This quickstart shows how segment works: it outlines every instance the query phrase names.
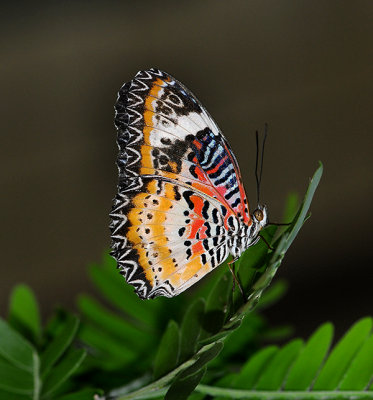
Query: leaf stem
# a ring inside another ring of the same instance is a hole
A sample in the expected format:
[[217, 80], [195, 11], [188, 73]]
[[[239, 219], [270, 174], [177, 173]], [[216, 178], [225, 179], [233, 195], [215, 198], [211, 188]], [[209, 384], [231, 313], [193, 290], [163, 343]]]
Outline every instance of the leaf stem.
[[358, 399], [373, 399], [373, 394], [366, 391], [267, 391], [245, 390], [227, 388], [215, 387], [201, 384], [196, 387], [195, 391], [204, 394], [214, 396], [221, 396], [236, 399], [248, 399], [265, 400], [269, 399], [284, 400], [323, 399], [339, 399], [343, 398]]
[[41, 389], [40, 370], [40, 364], [38, 354], [34, 351], [32, 355], [33, 359], [33, 381], [34, 385], [33, 396], [33, 400], [39, 400], [40, 396]]
[[158, 393], [158, 391], [163, 389], [176, 375], [176, 374], [194, 364], [195, 360], [191, 359], [181, 365], [163, 377], [133, 392], [128, 393], [128, 387], [126, 386], [110, 391], [109, 395], [111, 399], [112, 398], [120, 400], [125, 400], [141, 398], [148, 398], [152, 397], [152, 392]]

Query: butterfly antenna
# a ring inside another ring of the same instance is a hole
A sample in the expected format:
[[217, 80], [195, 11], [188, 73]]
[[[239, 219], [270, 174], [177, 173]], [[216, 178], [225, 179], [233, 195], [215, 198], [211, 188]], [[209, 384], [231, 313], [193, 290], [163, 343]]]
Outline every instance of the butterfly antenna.
[[263, 168], [264, 156], [265, 143], [266, 141], [268, 129], [268, 125], [266, 122], [265, 127], [264, 134], [261, 151], [260, 162], [260, 169], [259, 166], [259, 134], [257, 130], [256, 133], [256, 163], [255, 172], [257, 187], [257, 204], [259, 204], [260, 200], [260, 189], [262, 177]]
[[260, 192], [260, 184], [258, 172], [258, 168], [259, 152], [259, 146], [258, 131], [256, 131], [256, 158], [255, 169], [255, 173], [257, 188], [257, 204], [259, 204]]

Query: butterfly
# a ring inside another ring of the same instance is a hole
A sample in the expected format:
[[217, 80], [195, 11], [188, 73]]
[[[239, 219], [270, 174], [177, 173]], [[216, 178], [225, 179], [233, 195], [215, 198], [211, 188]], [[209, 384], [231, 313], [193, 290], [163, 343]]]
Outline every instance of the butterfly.
[[268, 224], [267, 208], [260, 204], [251, 215], [237, 160], [229, 144], [208, 112], [192, 93], [181, 83], [168, 74], [157, 69], [139, 71], [133, 80], [123, 85], [119, 92], [115, 106], [115, 122], [119, 152], [117, 162], [119, 174], [118, 191], [110, 214], [111, 220], [112, 255], [117, 261], [118, 268], [128, 283], [134, 286], [136, 294], [144, 300], [160, 296], [173, 297], [186, 290], [225, 261], [230, 253], [235, 261], [248, 248], [259, 240], [259, 231]]

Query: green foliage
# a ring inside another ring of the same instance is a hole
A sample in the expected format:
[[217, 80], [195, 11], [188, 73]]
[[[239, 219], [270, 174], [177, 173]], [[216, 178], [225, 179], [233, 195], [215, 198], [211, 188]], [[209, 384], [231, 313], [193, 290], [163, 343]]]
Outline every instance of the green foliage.
[[38, 304], [32, 291], [25, 285], [15, 286], [10, 298], [9, 317], [7, 322], [0, 318], [0, 398], [12, 400], [43, 400], [54, 399], [60, 394], [64, 400], [80, 400], [92, 399], [93, 394], [99, 391], [91, 389], [88, 391], [72, 393], [62, 396], [63, 392], [74, 390], [74, 384], [71, 378], [82, 362], [86, 354], [84, 349], [74, 350], [72, 343], [77, 332], [79, 321], [74, 315], [64, 313], [64, 315], [56, 316], [44, 332], [41, 327]]
[[[304, 200], [297, 213], [295, 196], [291, 196], [286, 209], [286, 215], [295, 216], [291, 225], [286, 228], [268, 227], [263, 234], [275, 249], [271, 250], [262, 242], [248, 249], [236, 264], [236, 271], [244, 288], [246, 299], [237, 290], [232, 294], [232, 277], [226, 265], [221, 266], [197, 288], [194, 302], [189, 301], [190, 291], [175, 298], [143, 302], [138, 300], [129, 286], [123, 285], [110, 257], [105, 257], [103, 265], [92, 267], [90, 271], [92, 279], [109, 306], [91, 300], [91, 311], [84, 304], [85, 297], [80, 298], [79, 305], [84, 317], [80, 338], [89, 344], [95, 343], [93, 350], [101, 350], [95, 354], [97, 360], [91, 362], [91, 367], [111, 370], [109, 375], [101, 375], [105, 384], [110, 380], [114, 384], [115, 369], [121, 366], [134, 372], [134, 377], [145, 376], [139, 380], [124, 382], [121, 375], [122, 387], [109, 391], [109, 396], [119, 399], [146, 398], [166, 395], [166, 399], [182, 399], [188, 396], [202, 377], [208, 382], [239, 361], [249, 357], [259, 348], [263, 337], [282, 339], [292, 331], [289, 327], [270, 328], [262, 316], [253, 310], [258, 304], [258, 310], [272, 304], [284, 293], [286, 286], [281, 282], [268, 289], [261, 300], [262, 295], [269, 285], [287, 250], [306, 219], [309, 207], [322, 173], [321, 165], [312, 179]], [[272, 368], [259, 379], [259, 387], [266, 387], [270, 384], [273, 390], [280, 388], [283, 379], [289, 367], [297, 357], [304, 344], [296, 339], [276, 354]], [[130, 323], [132, 328], [117, 335], [120, 320]], [[105, 346], [93, 341], [98, 334], [104, 339]], [[148, 340], [139, 340], [140, 332], [146, 332]], [[152, 376], [146, 374], [150, 363], [154, 366]], [[111, 352], [106, 343], [115, 344], [116, 350]], [[135, 364], [132, 353], [137, 345], [137, 356]]]
[[36, 343], [40, 341], [41, 330], [39, 310], [36, 299], [33, 293], [26, 285], [20, 284], [14, 288], [10, 298], [10, 302], [8, 320], [10, 325], [25, 337]]
[[[104, 256], [102, 263], [89, 267], [89, 275], [99, 295], [80, 294], [77, 302], [81, 317], [81, 323], [76, 317], [61, 310], [55, 313], [45, 328], [41, 327], [38, 307], [33, 293], [24, 284], [16, 287], [11, 296], [8, 323], [0, 319], [0, 398], [19, 400], [33, 399], [82, 400], [88, 399], [105, 400], [148, 399], [152, 398], [172, 400], [215, 398], [220, 399], [240, 398], [255, 399], [348, 399], [373, 398], [369, 385], [373, 378], [373, 342], [371, 318], [363, 319], [354, 325], [329, 353], [333, 337], [333, 326], [329, 323], [323, 324], [306, 342], [296, 338], [282, 345], [292, 335], [292, 326], [271, 326], [260, 312], [279, 300], [286, 290], [286, 284], [280, 280], [269, 286], [288, 249], [308, 216], [309, 207], [322, 174], [321, 164], [312, 178], [305, 197], [299, 208], [296, 195], [290, 196], [285, 209], [285, 220], [292, 220], [291, 225], [286, 227], [269, 226], [263, 232], [266, 241], [272, 245], [270, 250], [262, 240], [245, 252], [234, 267], [244, 289], [245, 299], [238, 290], [232, 291], [233, 280], [226, 264], [222, 265], [190, 290], [172, 299], [160, 298], [149, 301], [141, 301], [118, 273], [115, 261], [108, 255]], [[267, 341], [277, 342], [263, 347]], [[95, 387], [103, 388], [104, 396]]]
[[327, 357], [327, 353], [332, 339], [333, 328], [330, 323], [322, 325], [309, 339], [305, 344], [299, 339], [293, 340], [281, 348], [270, 346], [260, 350], [251, 357], [238, 373], [231, 375], [229, 382], [222, 382], [221, 386], [200, 385], [196, 388], [197, 392], [212, 396], [222, 396], [227, 399], [243, 398], [248, 399], [325, 399], [373, 399], [373, 393], [368, 393], [369, 384], [373, 378], [373, 347], [372, 318], [364, 318], [353, 325], [345, 335], [336, 345]]
[[180, 345], [180, 337], [178, 325], [175, 321], [171, 320], [168, 325], [161, 339], [155, 359], [154, 363], [153, 372], [154, 379], [159, 378], [175, 368], [177, 365], [179, 359]]
[[[259, 313], [250, 313], [246, 319], [236, 321], [231, 325], [225, 320], [232, 300], [232, 278], [227, 267], [215, 271], [212, 277], [196, 288], [197, 300], [190, 302], [190, 293], [170, 299], [160, 298], [150, 301], [140, 301], [130, 286], [126, 285], [116, 269], [114, 260], [105, 254], [102, 265], [95, 265], [90, 268], [90, 276], [104, 299], [99, 300], [87, 295], [79, 295], [78, 306], [83, 317], [79, 335], [80, 340], [89, 346], [89, 356], [84, 366], [88, 375], [96, 374], [95, 381], [100, 387], [107, 389], [128, 383], [140, 376], [144, 376], [140, 383], [150, 383], [149, 365], [153, 365], [153, 377], [159, 377], [174, 367], [176, 361], [180, 367], [186, 361], [185, 369], [190, 365], [190, 359], [197, 356], [199, 350], [203, 353], [209, 349], [202, 347], [215, 342], [218, 337], [225, 338], [224, 350], [218, 360], [214, 360], [215, 368], [219, 367], [219, 363], [228, 361], [235, 357], [241, 345], [246, 347], [241, 356], [247, 356], [257, 349], [262, 338], [273, 336], [286, 337], [290, 331], [289, 327], [272, 328]], [[260, 304], [262, 308], [268, 307], [282, 296], [287, 286], [279, 280], [267, 293]], [[129, 300], [111, 301], [110, 290], [110, 285], [122, 285]], [[131, 309], [132, 301], [138, 302], [136, 315], [121, 304], [128, 304]], [[230, 340], [228, 334], [235, 331], [242, 323], [242, 335], [237, 334]], [[146, 322], [147, 315], [151, 315], [150, 321]], [[101, 277], [97, 286], [97, 276]], [[104, 282], [107, 286], [103, 289]]]
[[333, 333], [333, 327], [330, 323], [326, 323], [319, 328], [312, 336], [306, 344], [298, 358], [296, 359], [292, 368], [287, 376], [284, 388], [287, 390], [307, 390], [311, 385], [319, 370], [320, 366], [325, 358], [331, 344]]

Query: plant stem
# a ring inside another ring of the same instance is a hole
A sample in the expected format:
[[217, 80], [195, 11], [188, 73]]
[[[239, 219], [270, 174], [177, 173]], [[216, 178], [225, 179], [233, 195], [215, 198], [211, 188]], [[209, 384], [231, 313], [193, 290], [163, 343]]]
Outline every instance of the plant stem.
[[112, 390], [109, 394], [110, 398], [121, 400], [126, 400], [140, 398], [152, 398], [152, 392], [156, 393], [164, 388], [176, 375], [176, 374], [194, 364], [195, 360], [191, 359], [182, 364], [174, 370], [168, 374], [154, 382], [137, 390], [133, 392], [128, 393], [128, 386]]
[[263, 400], [272, 399], [281, 400], [326, 399], [334, 399], [332, 398], [345, 399], [347, 398], [352, 399], [373, 399], [373, 392], [361, 391], [267, 391], [245, 390], [216, 387], [201, 384], [196, 387], [195, 391], [204, 394], [214, 396], [221, 396], [236, 399], [258, 399]]

